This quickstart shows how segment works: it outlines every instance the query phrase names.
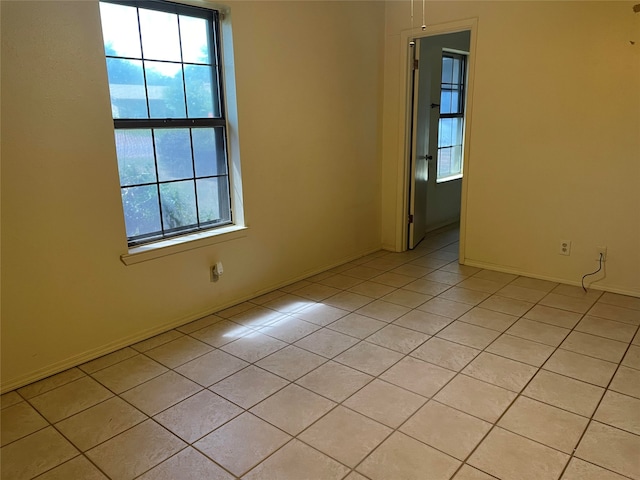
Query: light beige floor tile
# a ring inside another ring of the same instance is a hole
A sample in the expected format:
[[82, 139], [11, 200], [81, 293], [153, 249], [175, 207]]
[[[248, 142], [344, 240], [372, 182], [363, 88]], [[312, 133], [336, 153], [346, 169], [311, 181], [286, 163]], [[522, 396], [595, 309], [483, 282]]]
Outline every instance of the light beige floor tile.
[[192, 448], [188, 447], [152, 469], [137, 479], [142, 480], [199, 480], [203, 479], [212, 480], [232, 480], [235, 478], [203, 455]]
[[500, 282], [500, 283], [493, 281], [480, 278], [475, 274], [474, 276], [466, 279], [458, 284], [459, 287], [468, 289], [492, 294], [504, 287], [504, 283]]
[[537, 304], [523, 316], [528, 319], [556, 326], [570, 329], [575, 327], [582, 317], [582, 314], [577, 313], [546, 306]]
[[409, 353], [427, 340], [429, 335], [392, 324], [387, 326], [366, 338], [366, 341], [401, 353]]
[[20, 395], [26, 399], [29, 399], [36, 396], [85, 376], [85, 373], [77, 368], [72, 368], [55, 375], [49, 377], [21, 388], [17, 390]]
[[507, 389], [516, 392], [521, 391], [537, 371], [537, 368], [510, 359], [484, 352], [474, 359], [462, 372], [467, 375], [475, 378]]
[[1, 476], [2, 480], [28, 480], [78, 455], [78, 451], [52, 427], [48, 427], [5, 446], [1, 450], [2, 465]]
[[396, 287], [393, 287], [379, 283], [371, 281], [365, 281], [348, 289], [348, 291], [369, 297], [374, 298], [380, 298], [396, 290]]
[[301, 296], [290, 294], [284, 294], [276, 299], [265, 303], [263, 306], [281, 313], [290, 314], [300, 311], [314, 304], [316, 301]]
[[371, 375], [377, 376], [401, 359], [403, 355], [397, 352], [372, 344], [366, 342], [362, 342], [347, 350], [333, 359], [339, 363], [346, 365]]
[[632, 369], [625, 366], [620, 366], [613, 379], [609, 388], [614, 391], [635, 397], [640, 399], [640, 370]]
[[496, 331], [458, 321], [454, 321], [453, 323], [437, 333], [437, 337], [478, 349], [485, 348], [501, 334]]
[[154, 419], [188, 443], [192, 443], [220, 426], [234, 417], [242, 413], [241, 409], [217, 395], [205, 390], [185, 400], [155, 416]]
[[400, 288], [414, 281], [416, 279], [410, 276], [398, 274], [396, 273], [386, 272], [370, 279], [370, 281], [393, 287]]
[[391, 272], [416, 278], [421, 278], [434, 271], [431, 268], [408, 264], [404, 264], [391, 270]]
[[526, 277], [519, 277], [510, 284], [512, 285], [527, 288], [539, 290], [543, 292], [549, 292], [559, 285], [558, 283], [545, 280], [537, 279]]
[[371, 381], [374, 377], [338, 363], [331, 361], [319, 367], [295, 382], [312, 391], [337, 402], [341, 402], [358, 390]]
[[262, 306], [256, 306], [253, 308], [233, 316], [229, 320], [242, 325], [255, 329], [269, 325], [287, 316], [287, 312], [282, 312]]
[[172, 371], [169, 371], [122, 394], [122, 398], [146, 414], [152, 416], [168, 408], [202, 390], [201, 386]]
[[204, 317], [186, 324], [182, 326], [176, 328], [177, 331], [187, 334], [189, 334], [201, 329], [212, 325], [223, 320], [223, 317], [216, 315], [209, 315]]
[[626, 480], [625, 478], [615, 473], [574, 457], [571, 460], [564, 474], [561, 478], [561, 480]]
[[290, 480], [311, 479], [338, 480], [343, 478], [348, 473], [349, 469], [323, 454], [294, 439], [242, 478], [246, 480], [258, 480], [267, 479]]
[[560, 348], [574, 352], [617, 363], [621, 361], [629, 344], [576, 331], [572, 331], [567, 337], [560, 346]]
[[439, 297], [452, 301], [463, 303], [471, 305], [476, 305], [487, 299], [490, 295], [489, 293], [458, 287], [460, 286], [454, 286], [439, 295]]
[[[415, 280], [408, 284], [403, 287], [405, 289], [411, 291], [430, 297], [436, 296], [449, 289], [451, 285], [446, 284], [427, 280], [423, 278]], [[425, 301], [429, 299], [426, 297]]]
[[366, 417], [346, 408], [339, 406], [319, 420], [301, 434], [298, 438], [303, 441], [344, 464], [353, 468], [391, 433], [391, 429]]
[[154, 348], [182, 337], [184, 334], [176, 330], [170, 330], [168, 331], [132, 345], [131, 348], [132, 348], [139, 352], [145, 352]]
[[295, 313], [294, 317], [301, 319], [320, 326], [325, 326], [350, 313], [348, 311], [320, 303], [317, 303], [301, 311]]
[[451, 318], [445, 317], [439, 315], [421, 311], [416, 309], [409, 312], [393, 322], [396, 325], [408, 328], [429, 335], [433, 335], [448, 325], [453, 321]]
[[294, 381], [327, 361], [327, 359], [320, 356], [297, 347], [290, 345], [258, 361], [256, 365], [275, 374], [285, 378], [291, 381]]
[[86, 454], [98, 467], [114, 480], [130, 480], [163, 461], [184, 448], [186, 444], [153, 421], [148, 420], [90, 450]]
[[112, 437], [121, 433], [146, 419], [145, 415], [118, 397], [114, 397], [62, 421], [56, 424], [56, 428], [72, 442], [80, 451], [85, 451]]
[[367, 478], [360, 474], [355, 471], [353, 471], [343, 480], [368, 480]]
[[344, 290], [348, 289], [362, 282], [364, 280], [356, 278], [352, 276], [340, 274], [337, 274], [319, 281], [318, 283], [330, 286], [336, 288]]
[[552, 290], [552, 293], [562, 295], [578, 298], [587, 298], [596, 301], [602, 294], [602, 292], [595, 290], [590, 290], [586, 292], [579, 286], [568, 285], [564, 284], [560, 284]]
[[342, 403], [343, 405], [388, 426], [392, 428], [396, 428], [426, 402], [425, 398], [391, 384], [376, 379], [357, 392], [352, 396]]
[[412, 356], [454, 371], [459, 371], [463, 368], [480, 353], [480, 350], [465, 346], [435, 337], [433, 337], [410, 354]]
[[61, 420], [112, 397], [112, 393], [90, 377], [84, 377], [33, 398], [30, 399], [31, 404], [51, 423]]
[[635, 435], [597, 422], [591, 422], [576, 451], [575, 456], [582, 459], [618, 473], [635, 479], [640, 478], [640, 463], [637, 458], [640, 451], [640, 436]]
[[348, 291], [342, 291], [324, 300], [323, 303], [336, 308], [349, 311], [354, 311], [371, 302], [373, 300], [369, 297]]
[[292, 316], [289, 316], [269, 326], [261, 328], [260, 332], [288, 343], [292, 343], [306, 336], [319, 329], [321, 326], [298, 319]]
[[251, 333], [231, 343], [225, 345], [220, 349], [224, 351], [251, 363], [255, 362], [286, 346], [286, 343], [263, 334], [257, 333]]
[[401, 433], [396, 432], [381, 445], [356, 469], [373, 480], [390, 480], [394, 479], [413, 480], [425, 480], [425, 472], [429, 472], [429, 480], [448, 480], [459, 466], [460, 462], [416, 440]]
[[[432, 296], [404, 289], [399, 289], [382, 297], [380, 300], [409, 308], [415, 308], [429, 300]], [[362, 307], [367, 308], [368, 306]]]
[[294, 384], [291, 384], [255, 406], [250, 411], [256, 415], [292, 435], [296, 435], [334, 407], [335, 403]]
[[[374, 277], [383, 273], [383, 271], [375, 268], [358, 265], [359, 266], [352, 267], [342, 272], [345, 275], [352, 276], [364, 280], [368, 280]], [[396, 273], [401, 273], [400, 271]]]
[[543, 367], [546, 370], [554, 372], [596, 385], [606, 387], [613, 376], [616, 369], [616, 364], [602, 360], [559, 349], [549, 358]]
[[332, 275], [334, 274], [328, 271], [324, 271], [317, 274], [308, 277], [305, 279], [312, 282], [316, 282], [322, 279], [327, 278]]
[[131, 348], [127, 347], [83, 364], [78, 367], [86, 373], [90, 374], [107, 367], [134, 356], [139, 353]]
[[252, 365], [244, 369], [211, 386], [210, 390], [246, 409], [250, 408], [264, 399], [287, 385], [287, 381], [273, 374], [255, 366]]
[[441, 270], [437, 270], [432, 272], [421, 277], [426, 280], [439, 283], [453, 286], [461, 282], [467, 278], [467, 276]]
[[312, 283], [294, 291], [295, 294], [302, 297], [318, 302], [322, 301], [341, 292], [340, 290], [329, 286], [316, 283]]
[[128, 359], [94, 373], [93, 377], [112, 391], [117, 394], [121, 393], [142, 383], [155, 377], [169, 370], [160, 364], [143, 355], [138, 355]]
[[301, 280], [296, 282], [295, 282], [284, 287], [282, 287], [278, 290], [288, 293], [293, 293], [302, 288], [303, 287], [307, 286], [312, 284], [313, 283], [305, 280]]
[[502, 479], [535, 480], [554, 480], [558, 478], [569, 459], [569, 456], [520, 436], [499, 428], [494, 428], [467, 461], [469, 464]]
[[507, 334], [527, 339], [555, 347], [559, 345], [569, 333], [570, 329], [567, 329], [522, 318], [506, 331]]
[[505, 273], [496, 271], [488, 270], [482, 270], [474, 275], [473, 274], [473, 278], [478, 278], [504, 284], [505, 285], [515, 280], [518, 276], [514, 274]]
[[640, 329], [635, 335], [631, 343], [634, 345], [639, 345], [640, 347]]
[[246, 412], [225, 425], [212, 432], [194, 445], [198, 449], [237, 476], [241, 476], [291, 439], [290, 436], [266, 422]]
[[623, 295], [607, 292], [606, 291], [599, 300], [599, 302], [631, 309], [640, 310], [640, 298]]
[[286, 293], [280, 290], [276, 290], [263, 294], [257, 297], [251, 298], [250, 302], [257, 305], [263, 305], [268, 302], [276, 299], [282, 296]]
[[0, 409], [4, 409], [23, 401], [23, 399], [16, 391], [12, 391], [1, 395], [0, 398]]
[[387, 325], [386, 323], [366, 316], [355, 313], [352, 313], [330, 324], [327, 328], [340, 332], [344, 334], [363, 339]]
[[295, 345], [309, 351], [328, 358], [332, 358], [358, 343], [358, 339], [329, 329], [324, 328], [298, 341]]
[[498, 331], [503, 332], [518, 320], [518, 317], [478, 307], [475, 307], [457, 319], [460, 321]]
[[640, 346], [631, 345], [628, 350], [621, 364], [629, 367], [640, 370]]
[[69, 480], [73, 479], [92, 480], [109, 480], [96, 467], [83, 456], [78, 456], [49, 471], [37, 477], [37, 480]]
[[160, 346], [152, 349], [145, 352], [145, 354], [154, 360], [170, 368], [175, 368], [188, 362], [213, 350], [211, 346], [188, 336], [182, 337]]
[[586, 315], [575, 328], [575, 330], [611, 339], [629, 343], [633, 337], [637, 329], [636, 326], [592, 316]]
[[454, 319], [458, 318], [469, 310], [473, 306], [463, 303], [456, 302], [440, 297], [436, 297], [417, 307], [418, 311], [419, 310]]
[[217, 312], [215, 313], [216, 315], [226, 319], [255, 307], [255, 305], [251, 303], [247, 302], [243, 302], [233, 306]]
[[592, 415], [604, 393], [604, 389], [572, 378], [543, 370], [540, 370], [525, 389], [523, 395], [587, 417]]
[[493, 295], [486, 300], [482, 302], [479, 306], [483, 308], [519, 317], [524, 314], [534, 306], [534, 303], [500, 296], [498, 295]]
[[[240, 370], [247, 366], [247, 362], [233, 356], [220, 350], [215, 350], [184, 364], [177, 368], [176, 371], [203, 386], [207, 387]], [[280, 341], [274, 339], [276, 343]]]
[[588, 423], [588, 419], [555, 407], [521, 396], [514, 403], [503, 416], [498, 423], [500, 427], [571, 455]]
[[621, 394], [611, 391], [607, 391], [594, 416], [595, 420], [635, 434], [640, 436], [640, 399]]
[[412, 357], [405, 357], [380, 376], [380, 379], [401, 387], [425, 397], [431, 397], [455, 376], [455, 372], [443, 368]]
[[359, 309], [355, 313], [373, 318], [388, 323], [393, 321], [410, 311], [411, 309], [405, 306], [400, 305], [381, 300], [375, 300]]
[[566, 310], [578, 313], [586, 313], [591, 307], [595, 301], [595, 299], [587, 298], [578, 298], [555, 294], [556, 293], [550, 293], [542, 299], [539, 304]]
[[534, 303], [540, 301], [546, 294], [546, 292], [534, 289], [524, 287], [516, 285], [513, 283], [507, 285], [495, 293], [498, 295], [504, 297], [511, 298], [517, 300], [530, 302]]
[[491, 428], [491, 424], [434, 401], [430, 401], [408, 420], [399, 430], [435, 448], [461, 460], [466, 458]]
[[440, 391], [433, 399], [437, 401], [480, 418], [489, 422], [495, 422], [502, 414], [516, 397], [516, 394], [507, 390], [467, 376], [459, 374]]
[[440, 270], [456, 273], [466, 276], [470, 276], [477, 273], [482, 270], [479, 268], [459, 264], [456, 260], [440, 268]]
[[377, 268], [384, 271], [390, 270], [407, 262], [407, 258], [399, 258], [401, 257], [394, 258], [394, 256], [400, 256], [404, 254], [400, 253], [396, 254], [388, 253], [387, 254], [378, 258], [369, 261], [361, 265], [367, 266], [373, 268]]
[[554, 351], [553, 347], [514, 336], [503, 334], [488, 347], [485, 351], [538, 367], [542, 365]]
[[219, 348], [226, 344], [230, 343], [246, 335], [254, 332], [254, 330], [250, 328], [240, 324], [226, 320], [223, 320], [208, 327], [195, 331], [189, 335], [211, 346]]
[[0, 417], [0, 445], [3, 446], [18, 439], [26, 436], [49, 425], [49, 423], [34, 409], [27, 402], [20, 402], [2, 410]]
[[495, 477], [490, 476], [484, 473], [477, 469], [465, 464], [461, 468], [453, 479], [454, 480], [495, 480]]
[[412, 260], [411, 263], [412, 264], [429, 268], [438, 269], [448, 264], [452, 260], [448, 259], [444, 259], [435, 257], [432, 253]]
[[640, 325], [640, 311], [603, 303], [597, 303], [589, 310], [588, 315], [626, 323], [633, 325]]

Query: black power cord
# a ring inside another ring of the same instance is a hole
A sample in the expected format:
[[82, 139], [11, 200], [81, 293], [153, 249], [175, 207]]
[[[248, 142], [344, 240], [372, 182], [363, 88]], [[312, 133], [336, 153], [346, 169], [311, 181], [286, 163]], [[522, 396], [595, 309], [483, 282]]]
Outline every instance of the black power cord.
[[603, 252], [598, 255], [600, 256], [599, 261], [599, 268], [595, 271], [591, 273], [585, 274], [582, 278], [582, 287], [585, 292], [587, 292], [587, 290], [584, 284], [584, 281], [586, 277], [591, 276], [596, 274], [602, 270], [603, 256]]

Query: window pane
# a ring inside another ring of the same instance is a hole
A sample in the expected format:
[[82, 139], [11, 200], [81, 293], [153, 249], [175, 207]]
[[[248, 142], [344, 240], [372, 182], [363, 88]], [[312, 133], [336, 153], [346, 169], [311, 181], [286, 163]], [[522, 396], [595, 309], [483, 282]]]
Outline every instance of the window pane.
[[162, 208], [162, 216], [165, 230], [170, 230], [185, 226], [196, 225], [197, 221], [195, 195], [193, 180], [163, 184], [160, 184], [160, 192]]
[[141, 34], [142, 38], [142, 50], [145, 59], [173, 61], [181, 62], [177, 15], [169, 13], [143, 9], [139, 9]]
[[223, 132], [221, 128], [216, 129], [212, 128], [198, 128], [192, 130], [192, 137], [195, 168], [195, 172], [197, 177], [221, 175], [227, 174], [227, 168], [223, 143]]
[[442, 57], [442, 83], [452, 83], [453, 59], [449, 57]]
[[230, 217], [228, 180], [228, 176], [197, 180], [198, 209], [201, 222], [226, 222], [230, 221]]
[[121, 186], [155, 182], [156, 178], [153, 145], [151, 130], [145, 129], [138, 130], [116, 130], [115, 135], [118, 165]]
[[210, 63], [210, 56], [208, 34], [208, 23], [206, 19], [190, 17], [180, 15], [179, 18], [182, 47], [183, 62], [198, 63]]
[[157, 164], [159, 181], [166, 181], [184, 179], [193, 177], [193, 169], [189, 133], [189, 129], [182, 128], [180, 129], [154, 129], [156, 148]]
[[193, 118], [211, 118], [220, 116], [218, 112], [214, 108], [214, 101], [212, 87], [211, 67], [208, 66], [184, 65], [184, 71], [186, 86], [188, 117]]
[[184, 118], [186, 115], [181, 64], [161, 62], [156, 62], [144, 61], [150, 113], [150, 118]]
[[113, 118], [148, 118], [146, 97], [144, 85], [144, 79], [141, 61], [107, 58], [107, 67], [110, 91]]
[[441, 114], [445, 114], [452, 113], [451, 108], [451, 92], [448, 90], [442, 89], [441, 92], [441, 99], [440, 112]]
[[446, 148], [438, 149], [437, 177], [439, 178], [450, 175], [451, 160], [452, 148], [448, 147]]
[[460, 72], [461, 61], [457, 58], [453, 59], [452, 60], [452, 78], [451, 82], [456, 84], [460, 84], [461, 83]]
[[441, 118], [439, 122], [438, 143], [438, 147], [443, 147], [451, 145], [452, 137], [452, 118]]
[[126, 230], [128, 238], [150, 234], [161, 231], [161, 227], [156, 185], [147, 186], [124, 188], [121, 191], [125, 217]]
[[113, 56], [141, 58], [140, 40], [138, 26], [138, 20], [136, 8], [132, 7], [107, 3], [100, 3], [100, 8], [104, 45], [106, 55]]

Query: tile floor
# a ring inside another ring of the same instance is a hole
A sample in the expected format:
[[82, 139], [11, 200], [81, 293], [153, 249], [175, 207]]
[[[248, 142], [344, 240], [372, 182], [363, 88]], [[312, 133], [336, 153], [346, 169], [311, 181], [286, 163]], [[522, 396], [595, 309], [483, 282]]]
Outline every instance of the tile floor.
[[474, 480], [640, 480], [640, 299], [595, 291], [585, 293], [576, 287], [457, 265], [457, 231], [448, 231], [428, 238], [414, 251], [398, 254], [381, 251], [288, 286], [1, 396], [1, 479], [54, 479], [223, 479]]

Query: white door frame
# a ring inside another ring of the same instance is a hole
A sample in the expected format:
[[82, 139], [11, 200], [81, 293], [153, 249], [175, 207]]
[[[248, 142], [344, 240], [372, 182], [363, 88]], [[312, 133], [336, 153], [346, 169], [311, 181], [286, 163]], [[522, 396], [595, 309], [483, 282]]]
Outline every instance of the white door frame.
[[418, 28], [402, 31], [400, 38], [400, 90], [399, 94], [402, 104], [399, 110], [398, 132], [399, 144], [398, 158], [402, 159], [399, 166], [396, 204], [400, 213], [396, 222], [396, 238], [400, 239], [400, 251], [407, 250], [408, 240], [409, 188], [411, 145], [411, 129], [412, 99], [411, 82], [413, 55], [408, 42], [425, 37], [463, 31], [470, 31], [470, 40], [468, 62], [463, 150], [464, 157], [461, 200], [459, 262], [464, 264], [465, 256], [466, 214], [467, 188], [469, 172], [470, 154], [469, 140], [471, 131], [476, 42], [478, 18], [472, 18], [463, 20], [441, 24], [427, 26], [425, 30]]

